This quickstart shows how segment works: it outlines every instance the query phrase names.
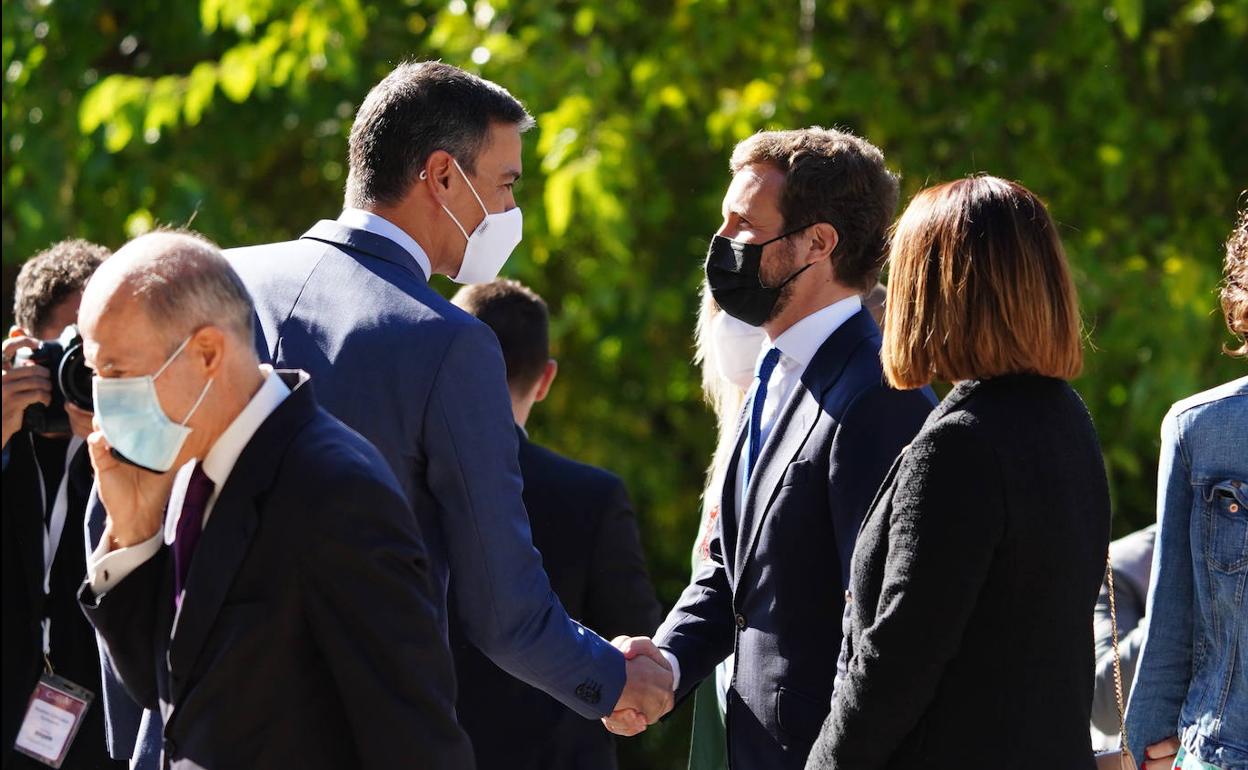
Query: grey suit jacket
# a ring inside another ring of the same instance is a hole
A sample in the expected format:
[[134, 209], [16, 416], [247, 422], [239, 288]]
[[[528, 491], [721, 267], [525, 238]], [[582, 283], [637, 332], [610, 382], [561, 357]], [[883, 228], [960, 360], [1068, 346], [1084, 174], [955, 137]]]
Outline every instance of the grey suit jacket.
[[447, 622], [446, 591], [454, 591], [465, 636], [499, 666], [590, 719], [611, 713], [625, 683], [624, 657], [605, 640], [571, 620], [555, 595], [531, 539], [517, 458], [517, 439], [506, 386], [504, 362], [495, 336], [487, 326], [448, 302], [429, 286], [413, 255], [384, 237], [324, 219], [296, 241], [230, 250], [226, 255], [252, 294], [258, 313], [257, 346], [262, 357], [283, 368], [304, 368], [316, 381], [318, 400], [326, 409], [372, 442], [391, 466], [424, 532], [444, 634]]
[[[1155, 524], [1111, 542], [1109, 552], [1114, 571], [1115, 598], [1124, 702], [1129, 696], [1137, 661], [1146, 634], [1145, 611], [1157, 528]], [[1094, 629], [1096, 648], [1096, 677], [1092, 708], [1093, 739], [1095, 748], [1112, 748], [1117, 746], [1120, 728], [1114, 680], [1112, 635], [1108, 583], [1102, 586], [1094, 612]]]

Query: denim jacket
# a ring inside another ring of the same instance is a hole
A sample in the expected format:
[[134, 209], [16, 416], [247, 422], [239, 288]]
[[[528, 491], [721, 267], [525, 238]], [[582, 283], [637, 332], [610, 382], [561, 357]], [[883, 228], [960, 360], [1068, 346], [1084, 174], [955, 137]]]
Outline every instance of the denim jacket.
[[1148, 599], [1148, 629], [1127, 714], [1128, 739], [1134, 758], [1143, 759], [1145, 746], [1178, 734], [1189, 754], [1226, 770], [1248, 770], [1248, 487], [1248, 377], [1244, 377], [1176, 403], [1163, 421], [1158, 493], [1159, 536], [1153, 562], [1153, 580]]

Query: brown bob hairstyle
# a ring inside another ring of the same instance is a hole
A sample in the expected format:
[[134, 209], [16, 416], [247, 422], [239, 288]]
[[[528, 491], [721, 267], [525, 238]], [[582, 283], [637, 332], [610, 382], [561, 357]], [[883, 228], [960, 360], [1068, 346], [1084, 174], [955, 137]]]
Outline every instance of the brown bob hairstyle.
[[1019, 184], [989, 176], [976, 176], [927, 188], [916, 195], [896, 225], [891, 246], [882, 356], [885, 375], [894, 388], [917, 388], [934, 380], [951, 381], [988, 378], [1013, 373], [1029, 373], [1070, 380], [1082, 369], [1081, 331], [1076, 293], [1055, 224], [1040, 199]]

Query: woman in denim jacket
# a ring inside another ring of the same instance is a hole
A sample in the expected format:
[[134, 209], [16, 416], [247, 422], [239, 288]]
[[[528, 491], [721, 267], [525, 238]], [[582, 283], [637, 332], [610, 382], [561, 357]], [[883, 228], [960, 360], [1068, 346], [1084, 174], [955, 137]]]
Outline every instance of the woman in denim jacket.
[[[1127, 735], [1133, 755], [1149, 770], [1160, 768], [1248, 770], [1248, 434], [1248, 376], [1177, 402], [1163, 421], [1158, 494], [1159, 538], [1153, 564], [1153, 580], [1148, 601], [1149, 626], [1127, 714]], [[1227, 246], [1226, 279], [1220, 295], [1228, 326], [1243, 344], [1230, 355], [1248, 355], [1248, 213], [1244, 211]]]

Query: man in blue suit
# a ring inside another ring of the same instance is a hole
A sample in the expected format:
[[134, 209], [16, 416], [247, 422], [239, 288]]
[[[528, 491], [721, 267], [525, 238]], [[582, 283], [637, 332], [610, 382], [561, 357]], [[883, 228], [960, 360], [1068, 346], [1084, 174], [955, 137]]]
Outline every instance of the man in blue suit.
[[511, 191], [521, 172], [521, 134], [534, 123], [521, 104], [503, 88], [444, 63], [402, 63], [370, 91], [352, 126], [345, 210], [337, 220], [322, 220], [296, 241], [231, 250], [227, 256], [254, 298], [259, 321], [257, 342], [262, 357], [283, 368], [301, 367], [314, 378], [323, 407], [373, 442], [394, 470], [425, 534], [444, 632], [447, 589], [454, 592], [465, 636], [505, 671], [546, 692], [586, 718], [599, 718], [618, 708], [633, 708], [654, 720], [671, 704], [671, 673], [659, 656], [630, 659], [569, 617], [555, 595], [533, 544], [522, 498], [517, 443], [502, 355], [491, 329], [441, 297], [427, 282], [434, 272], [466, 284], [492, 280], [520, 238], [521, 216]]
[[[884, 384], [879, 356], [881, 333], [859, 296], [876, 285], [899, 189], [878, 148], [844, 131], [812, 129], [759, 133], [736, 146], [730, 163], [733, 178], [723, 203], [723, 224], [712, 240], [705, 265], [708, 284], [722, 310], [766, 331], [769, 339], [760, 355], [738, 431], [737, 448], [726, 472], [710, 553], [651, 643], [638, 638], [623, 646], [631, 653], [655, 654], [655, 644], [674, 666], [677, 698], [684, 698], [734, 650], [736, 663], [725, 696], [729, 764], [736, 770], [802, 768], [830, 706], [850, 562], [857, 530], [878, 487], [898, 453], [915, 436], [935, 401], [930, 391], [894, 391]], [[612, 730], [631, 735], [645, 724], [623, 712], [607, 721]]]

